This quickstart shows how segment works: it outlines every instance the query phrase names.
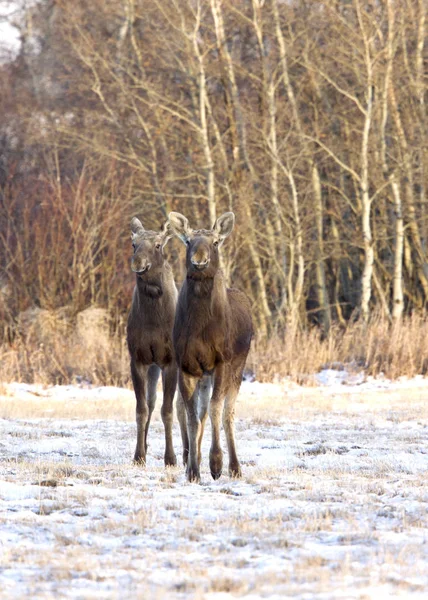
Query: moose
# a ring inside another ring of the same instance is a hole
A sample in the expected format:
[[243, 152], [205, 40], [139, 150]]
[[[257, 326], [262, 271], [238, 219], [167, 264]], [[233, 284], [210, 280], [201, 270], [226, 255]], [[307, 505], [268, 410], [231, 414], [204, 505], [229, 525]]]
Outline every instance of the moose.
[[[177, 366], [174, 356], [172, 336], [178, 291], [174, 281], [172, 270], [163, 253], [165, 245], [173, 234], [167, 221], [161, 232], [146, 230], [139, 219], [134, 217], [131, 222], [131, 238], [134, 252], [131, 261], [131, 269], [136, 275], [136, 283], [133, 294], [132, 303], [127, 325], [127, 342], [131, 360], [131, 373], [136, 401], [137, 442], [133, 461], [144, 465], [146, 461], [148, 431], [156, 400], [156, 386], [162, 370], [163, 398], [161, 414], [165, 430], [165, 451], [164, 460], [166, 466], [176, 465], [176, 457], [174, 452], [172, 439], [173, 401], [177, 385]], [[182, 436], [186, 434], [185, 416], [182, 411], [177, 411], [182, 429]]]
[[[234, 227], [235, 215], [228, 211], [217, 219], [212, 229], [191, 229], [187, 218], [180, 213], [170, 212], [169, 221], [172, 231], [186, 246], [186, 277], [179, 294], [173, 332], [173, 340], [178, 370], [179, 389], [187, 418], [187, 433], [182, 431], [183, 445], [183, 456], [187, 461], [187, 477], [189, 481], [200, 482], [201, 445], [208, 406], [212, 429], [212, 440], [209, 458], [211, 475], [215, 480], [221, 476], [223, 464], [223, 455], [220, 444], [220, 426], [222, 418], [227, 440], [229, 459], [229, 476], [241, 477], [241, 467], [236, 453], [234, 423], [236, 398], [239, 392], [245, 363], [249, 350], [253, 332], [250, 302], [242, 291], [227, 287], [220, 265], [219, 249]], [[208, 401], [212, 381], [212, 396]]]

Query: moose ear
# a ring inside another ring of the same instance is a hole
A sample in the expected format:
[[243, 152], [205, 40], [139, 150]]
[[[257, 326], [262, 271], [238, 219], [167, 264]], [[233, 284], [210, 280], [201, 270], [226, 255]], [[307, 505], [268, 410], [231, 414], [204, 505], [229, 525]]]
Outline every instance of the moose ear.
[[174, 235], [174, 233], [172, 229], [171, 225], [169, 221], [166, 221], [165, 223], [161, 234], [162, 238], [162, 248], [166, 245], [170, 238], [171, 239]]
[[234, 227], [235, 221], [235, 216], [233, 212], [226, 212], [217, 219], [214, 225], [213, 230], [218, 234], [220, 243], [221, 243], [229, 236], [232, 231]]
[[191, 230], [188, 223], [188, 219], [183, 215], [179, 213], [175, 212], [170, 212], [168, 217], [171, 228], [173, 233], [178, 237], [186, 244], [187, 241], [191, 234]]
[[132, 231], [131, 237], [133, 238], [140, 233], [141, 233], [145, 231], [143, 226], [141, 222], [138, 218], [134, 217], [133, 217], [131, 221], [131, 233]]

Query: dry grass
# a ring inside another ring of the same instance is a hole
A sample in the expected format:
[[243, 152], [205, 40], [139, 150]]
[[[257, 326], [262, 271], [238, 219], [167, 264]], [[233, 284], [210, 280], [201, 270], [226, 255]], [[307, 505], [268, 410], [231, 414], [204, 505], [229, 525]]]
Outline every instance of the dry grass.
[[52, 311], [36, 309], [22, 313], [18, 323], [17, 335], [11, 345], [3, 344], [0, 348], [0, 362], [2, 366], [1, 378], [3, 382], [22, 381], [47, 385], [52, 384], [63, 384], [73, 382], [86, 382], [96, 385], [128, 386], [130, 382], [128, 353], [123, 335], [110, 335], [111, 324], [107, 310], [91, 307], [74, 317], [63, 309]]
[[118, 419], [126, 421], [135, 421], [135, 400], [130, 392], [129, 400], [121, 397], [119, 403], [116, 398], [93, 400], [85, 402], [77, 401], [63, 401], [29, 395], [24, 402], [17, 402], [16, 398], [9, 396], [4, 396], [0, 393], [1, 402], [0, 409], [0, 418], [4, 419], [35, 418], [52, 418], [75, 419], [85, 420], [86, 419]]
[[345, 363], [349, 369], [359, 370], [363, 368], [370, 376], [382, 373], [391, 380], [403, 376], [411, 377], [417, 374], [426, 374], [428, 370], [428, 318], [415, 314], [399, 323], [392, 324], [384, 318], [374, 317], [368, 325], [358, 322], [349, 324], [346, 330], [335, 325], [324, 339], [318, 329], [296, 330], [293, 335], [286, 335], [282, 338], [277, 337], [264, 342], [255, 341], [249, 360], [249, 365], [256, 374], [259, 381], [272, 381], [287, 377], [301, 384], [311, 384], [310, 374], [316, 373], [326, 366], [336, 366], [341, 369]]
[[[285, 377], [294, 382], [305, 385], [313, 385], [313, 374], [328, 366], [357, 371], [363, 369], [369, 374], [384, 373], [386, 377], [393, 379], [428, 373], [428, 319], [416, 314], [392, 326], [386, 319], [374, 317], [368, 326], [359, 322], [350, 324], [347, 329], [333, 327], [326, 338], [322, 338], [318, 329], [296, 330], [281, 337], [275, 336], [266, 341], [254, 340], [247, 364], [248, 370], [254, 373], [257, 381], [278, 381]], [[3, 344], [0, 348], [1, 378], [3, 382], [20, 381], [49, 385], [85, 381], [94, 385], [111, 385], [130, 387], [129, 360], [122, 326], [120, 334], [110, 335], [111, 327], [107, 311], [93, 307], [73, 317], [64, 309], [54, 312], [43, 310], [32, 310], [22, 314], [18, 326], [19, 333], [11, 345]]]
[[[281, 426], [284, 420], [299, 422], [308, 420], [318, 413], [340, 412], [341, 414], [356, 415], [368, 411], [374, 414], [379, 410], [389, 409], [386, 415], [387, 420], [397, 425], [404, 421], [424, 419], [428, 418], [428, 405], [424, 390], [418, 388], [406, 390], [406, 405], [403, 411], [403, 389], [389, 389], [365, 392], [363, 403], [359, 394], [359, 386], [347, 393], [331, 394], [327, 388], [301, 387], [294, 388], [285, 383], [265, 387], [261, 390], [256, 386], [242, 387], [237, 400], [236, 412], [238, 419], [248, 419], [248, 424], [238, 420], [236, 425], [237, 435], [241, 434], [242, 428], [251, 427], [256, 437], [263, 438], [265, 429], [274, 429]], [[85, 397], [85, 389], [73, 399], [63, 397], [64, 393], [61, 389], [55, 390], [26, 391], [20, 392], [5, 384], [0, 391], [0, 419], [30, 419], [39, 418], [85, 420], [89, 419], [135, 421], [135, 399], [132, 390], [113, 389], [110, 393], [98, 398], [89, 395]], [[160, 415], [161, 401], [161, 384], [159, 384], [157, 401], [153, 415], [153, 426], [163, 429]], [[413, 438], [412, 432], [401, 432], [399, 437], [411, 442]], [[30, 436], [35, 434], [30, 431], [20, 433], [15, 431], [14, 435]], [[307, 452], [316, 454], [317, 450], [308, 447]], [[68, 436], [67, 432], [61, 431], [54, 434]]]

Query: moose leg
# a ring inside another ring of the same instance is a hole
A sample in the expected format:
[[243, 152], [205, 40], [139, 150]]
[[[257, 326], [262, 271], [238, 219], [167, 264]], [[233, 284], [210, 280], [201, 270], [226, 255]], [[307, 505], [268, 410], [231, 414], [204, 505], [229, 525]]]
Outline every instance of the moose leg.
[[231, 382], [230, 387], [227, 393], [223, 414], [223, 424], [226, 436], [229, 456], [229, 477], [241, 477], [242, 473], [236, 451], [235, 442], [235, 429], [234, 425], [235, 413], [235, 401], [240, 389], [241, 379], [237, 380], [234, 377]]
[[147, 384], [148, 366], [135, 363], [132, 359], [131, 364], [131, 373], [136, 399], [136, 412], [137, 434], [137, 442], [134, 457], [134, 461], [145, 465], [146, 459], [145, 436], [145, 432], [148, 415], [148, 409], [146, 396]]
[[165, 431], [165, 453], [164, 458], [165, 466], [175, 466], [177, 462], [173, 447], [172, 435], [173, 413], [173, 400], [177, 385], [177, 368], [175, 364], [167, 366], [163, 370], [162, 376], [163, 382], [163, 402], [161, 410], [161, 415]]
[[160, 368], [156, 364], [152, 364], [148, 369], [147, 388], [147, 396], [148, 412], [148, 416], [145, 428], [145, 450], [147, 454], [148, 442], [147, 444], [149, 426], [156, 401], [156, 393], [157, 383], [159, 378], [160, 372]]
[[217, 365], [214, 376], [214, 387], [210, 405], [210, 415], [212, 430], [212, 440], [210, 452], [210, 469], [213, 479], [217, 479], [222, 475], [223, 453], [220, 444], [220, 429], [221, 419], [225, 398], [226, 378], [228, 374], [225, 365], [221, 363]]
[[232, 363], [230, 367], [230, 377], [229, 386], [227, 391], [225, 405], [223, 415], [223, 424], [227, 441], [229, 457], [229, 477], [241, 477], [242, 475], [240, 464], [237, 456], [235, 444], [235, 427], [234, 423], [235, 417], [235, 403], [241, 386], [244, 367], [246, 361], [247, 353], [244, 355], [239, 355]]
[[179, 389], [177, 396], [176, 410], [181, 432], [183, 451], [183, 464], [187, 466], [189, 451], [189, 442], [187, 430], [187, 424], [186, 411], [183, 399]]
[[208, 407], [210, 399], [211, 391], [211, 376], [205, 375], [198, 385], [199, 389], [198, 412], [201, 423], [201, 427], [199, 436], [198, 441], [198, 458], [199, 466], [201, 463], [202, 456], [201, 453], [201, 448], [204, 430], [208, 412]]
[[187, 418], [187, 427], [189, 443], [189, 452], [186, 471], [189, 482], [200, 482], [200, 474], [197, 453], [197, 441], [199, 438], [201, 426], [198, 411], [198, 386], [199, 378], [183, 373], [180, 369], [179, 380], [179, 386], [183, 399], [186, 410]]

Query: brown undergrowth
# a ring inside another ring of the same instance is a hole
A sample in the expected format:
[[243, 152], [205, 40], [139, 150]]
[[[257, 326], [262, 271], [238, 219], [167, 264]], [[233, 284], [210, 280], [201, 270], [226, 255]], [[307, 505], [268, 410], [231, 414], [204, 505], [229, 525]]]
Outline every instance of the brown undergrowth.
[[396, 379], [401, 376], [411, 377], [420, 374], [426, 375], [428, 368], [428, 318], [416, 314], [405, 318], [400, 322], [391, 324], [386, 318], [376, 316], [366, 325], [361, 322], [350, 323], [346, 329], [334, 325], [327, 336], [322, 336], [317, 328], [302, 330], [297, 329], [292, 333], [273, 337], [264, 341], [255, 339], [247, 365], [259, 381], [273, 381], [286, 377], [301, 384], [310, 383], [308, 375], [316, 373], [326, 367], [356, 371], [363, 370], [369, 375], [377, 375], [382, 372], [387, 378]]
[[128, 353], [123, 332], [123, 326], [113, 334], [108, 312], [102, 308], [92, 307], [81, 312], [75, 318], [64, 310], [54, 311], [35, 309], [21, 314], [18, 324], [17, 334], [11, 344], [0, 345], [1, 382], [17, 381], [45, 384], [88, 383], [95, 385], [112, 385], [126, 387], [130, 384]]
[[[416, 314], [392, 325], [381, 317], [373, 318], [367, 326], [357, 321], [346, 328], [333, 327], [327, 336], [322, 337], [318, 329], [314, 328], [273, 336], [266, 340], [254, 339], [247, 365], [247, 373], [259, 381], [277, 381], [286, 377], [300, 384], [311, 384], [311, 375], [326, 367], [358, 371], [363, 370], [369, 375], [383, 374], [390, 379], [427, 373], [428, 369], [428, 319]], [[93, 307], [71, 319], [63, 309], [54, 313], [48, 311], [34, 310], [22, 316], [19, 333], [12, 342], [0, 345], [1, 380], [5, 382], [16, 381], [46, 384], [60, 384], [80, 382], [102, 385], [130, 386], [129, 361], [123, 326], [113, 334], [107, 311]]]

